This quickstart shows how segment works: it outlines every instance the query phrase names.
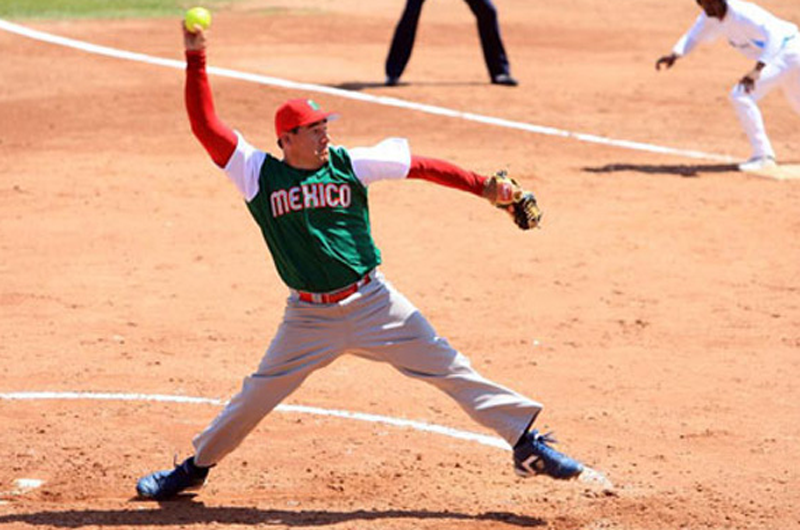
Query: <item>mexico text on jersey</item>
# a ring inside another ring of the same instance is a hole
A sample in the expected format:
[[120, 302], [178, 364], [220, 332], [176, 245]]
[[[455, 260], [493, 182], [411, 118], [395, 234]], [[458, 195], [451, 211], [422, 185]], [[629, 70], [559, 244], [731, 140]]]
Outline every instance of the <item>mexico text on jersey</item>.
[[349, 183], [308, 183], [286, 189], [277, 190], [271, 193], [270, 200], [272, 217], [277, 218], [287, 213], [300, 211], [305, 209], [349, 207], [352, 199], [352, 191]]

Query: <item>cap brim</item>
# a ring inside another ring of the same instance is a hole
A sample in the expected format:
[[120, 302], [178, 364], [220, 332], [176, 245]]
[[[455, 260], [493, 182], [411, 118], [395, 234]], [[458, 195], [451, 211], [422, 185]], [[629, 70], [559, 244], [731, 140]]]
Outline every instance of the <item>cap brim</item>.
[[299, 125], [302, 126], [306, 126], [310, 124], [319, 122], [325, 120], [329, 121], [333, 121], [339, 118], [341, 116], [337, 113], [333, 112], [325, 112], [314, 116], [309, 120]]

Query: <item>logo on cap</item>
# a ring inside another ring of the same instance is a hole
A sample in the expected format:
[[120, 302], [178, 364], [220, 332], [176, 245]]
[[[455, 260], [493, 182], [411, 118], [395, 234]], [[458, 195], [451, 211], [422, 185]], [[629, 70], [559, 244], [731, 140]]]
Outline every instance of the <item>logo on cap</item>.
[[277, 137], [299, 127], [327, 119], [333, 119], [337, 116], [332, 113], [323, 111], [318, 103], [310, 99], [293, 99], [286, 102], [277, 109], [275, 116], [275, 128]]

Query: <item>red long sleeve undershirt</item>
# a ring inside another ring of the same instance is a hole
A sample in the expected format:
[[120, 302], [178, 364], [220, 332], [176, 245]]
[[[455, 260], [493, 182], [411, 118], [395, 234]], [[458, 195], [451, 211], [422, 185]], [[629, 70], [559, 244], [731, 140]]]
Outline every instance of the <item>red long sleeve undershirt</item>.
[[[216, 114], [211, 91], [206, 72], [206, 56], [204, 50], [186, 50], [186, 64], [185, 104], [193, 133], [206, 150], [214, 162], [220, 167], [225, 166], [235, 150], [237, 141], [234, 131], [219, 119]], [[412, 155], [410, 169], [407, 178], [420, 179], [469, 192], [482, 197], [485, 177], [445, 161]]]
[[237, 141], [234, 131], [220, 120], [216, 114], [211, 91], [206, 72], [206, 58], [204, 50], [186, 50], [186, 56], [187, 64], [185, 90], [185, 104], [193, 133], [203, 146], [216, 164], [220, 167], [225, 166], [235, 150]]
[[407, 178], [421, 179], [472, 193], [481, 197], [484, 189], [485, 177], [473, 172], [465, 170], [447, 161], [411, 155], [411, 166]]

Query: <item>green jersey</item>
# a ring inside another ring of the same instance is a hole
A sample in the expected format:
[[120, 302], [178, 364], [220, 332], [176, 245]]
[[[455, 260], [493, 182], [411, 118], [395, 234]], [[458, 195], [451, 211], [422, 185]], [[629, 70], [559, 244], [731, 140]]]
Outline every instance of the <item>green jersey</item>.
[[[283, 281], [292, 289], [321, 293], [336, 290], [355, 282], [381, 263], [380, 252], [372, 239], [369, 215], [367, 182], [384, 178], [403, 178], [408, 170], [408, 164], [395, 162], [387, 174], [385, 160], [381, 162], [382, 173], [375, 170], [374, 160], [360, 166], [364, 175], [357, 175], [350, 152], [342, 147], [330, 147], [328, 163], [316, 170], [303, 170], [294, 168], [266, 153], [258, 152], [255, 161], [261, 164], [257, 172], [251, 168], [253, 182], [250, 191], [245, 193], [248, 208], [260, 228], [277, 270]], [[402, 149], [390, 156], [411, 158], [405, 142]], [[237, 145], [237, 153], [250, 145]], [[231, 168], [226, 167], [226, 172], [234, 178]], [[355, 151], [362, 154], [364, 148]]]

